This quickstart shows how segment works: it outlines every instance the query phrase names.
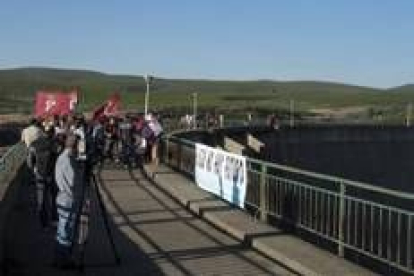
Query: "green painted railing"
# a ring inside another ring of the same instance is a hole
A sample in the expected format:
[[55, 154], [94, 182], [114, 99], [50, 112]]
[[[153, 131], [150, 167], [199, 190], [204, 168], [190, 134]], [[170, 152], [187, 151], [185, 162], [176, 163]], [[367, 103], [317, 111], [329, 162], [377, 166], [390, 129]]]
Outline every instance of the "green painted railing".
[[[414, 273], [413, 267], [414, 233], [414, 194], [406, 193], [354, 181], [293, 168], [286, 166], [265, 162], [247, 157], [248, 171], [248, 183], [246, 199], [246, 205], [253, 215], [258, 216], [264, 221], [272, 220], [316, 236], [335, 245], [337, 249], [337, 254], [342, 257], [352, 253], [359, 253], [388, 266], [397, 268], [407, 273]], [[168, 136], [162, 140], [163, 161], [168, 165], [194, 178], [195, 168], [195, 144], [191, 141]]]
[[24, 143], [20, 142], [13, 146], [8, 149], [5, 154], [1, 157], [0, 162], [0, 202], [4, 194], [7, 189], [10, 182], [14, 177], [17, 171], [26, 159], [26, 147]]

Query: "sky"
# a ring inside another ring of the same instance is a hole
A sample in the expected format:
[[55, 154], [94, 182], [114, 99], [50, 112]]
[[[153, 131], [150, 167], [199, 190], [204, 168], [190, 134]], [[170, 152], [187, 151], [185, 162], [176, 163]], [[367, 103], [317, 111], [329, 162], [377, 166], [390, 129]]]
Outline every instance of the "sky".
[[69, 1], [47, 0], [2, 0], [0, 4], [0, 69], [33, 66], [94, 70], [107, 73], [137, 75], [149, 73], [161, 78], [177, 78], [243, 80], [267, 79], [272, 80], [308, 80], [331, 81], [366, 86], [385, 88], [414, 82], [414, 0], [284, 0], [131, 0], [73, 0]]

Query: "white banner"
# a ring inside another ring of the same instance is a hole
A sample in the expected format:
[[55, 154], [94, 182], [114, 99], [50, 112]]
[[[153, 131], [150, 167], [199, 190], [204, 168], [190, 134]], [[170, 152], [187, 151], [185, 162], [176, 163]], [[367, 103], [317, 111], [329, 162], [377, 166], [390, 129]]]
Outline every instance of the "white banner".
[[218, 149], [213, 148], [197, 143], [196, 148], [195, 179], [199, 187], [216, 195], [244, 209], [247, 182], [246, 158], [242, 156], [234, 154]]

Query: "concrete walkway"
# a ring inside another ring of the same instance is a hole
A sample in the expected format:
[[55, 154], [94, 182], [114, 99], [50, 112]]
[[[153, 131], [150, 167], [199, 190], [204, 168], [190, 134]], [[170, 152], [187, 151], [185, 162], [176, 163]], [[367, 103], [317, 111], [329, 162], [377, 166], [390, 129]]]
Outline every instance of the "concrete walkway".
[[176, 173], [168, 167], [161, 165], [155, 178], [154, 183], [189, 209], [220, 229], [230, 234], [246, 244], [276, 261], [281, 263], [300, 274], [305, 275], [376, 275], [375, 273], [362, 267], [349, 262], [298, 238], [285, 233], [274, 227], [261, 223], [239, 209], [230, 206], [226, 203], [212, 195], [198, 188], [192, 181], [180, 174]]
[[111, 230], [121, 262], [121, 266], [116, 266], [114, 258], [104, 226], [102, 216], [96, 202], [96, 193], [92, 192], [92, 209], [90, 235], [85, 254], [85, 269], [82, 273], [75, 271], [63, 271], [55, 269], [51, 266], [52, 259], [54, 230], [45, 231], [40, 228], [34, 212], [34, 191], [32, 186], [22, 184], [19, 193], [18, 203], [13, 209], [12, 220], [8, 222], [7, 231], [6, 255], [8, 259], [6, 266], [2, 271], [6, 275], [28, 275], [32, 276], [63, 275], [233, 275], [290, 275], [295, 273], [261, 254], [242, 241], [221, 231], [185, 208], [164, 190], [165, 186], [175, 187], [176, 191], [182, 190], [182, 195], [191, 195], [194, 186], [165, 168], [157, 180], [158, 184], [150, 182], [137, 170], [131, 171], [107, 168], [98, 173], [98, 181], [109, 215]]

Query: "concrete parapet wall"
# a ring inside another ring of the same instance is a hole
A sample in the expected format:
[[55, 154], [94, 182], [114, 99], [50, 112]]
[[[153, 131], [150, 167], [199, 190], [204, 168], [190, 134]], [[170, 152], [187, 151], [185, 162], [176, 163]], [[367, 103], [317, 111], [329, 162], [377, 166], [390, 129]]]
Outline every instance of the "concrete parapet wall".
[[277, 130], [265, 127], [241, 127], [182, 133], [180, 137], [214, 146], [224, 146], [224, 137], [228, 137], [241, 144], [248, 145], [248, 134], [252, 135], [264, 144], [260, 153], [245, 150], [243, 154], [256, 158], [271, 162], [359, 181], [365, 182], [384, 187], [406, 191], [414, 192], [414, 175], [411, 170], [414, 163], [414, 128], [401, 126], [346, 125], [301, 125], [293, 128], [283, 127]]
[[358, 126], [354, 127], [328, 127], [315, 128], [307, 127], [281, 130], [270, 133], [263, 133], [258, 135], [266, 145], [261, 158], [270, 162], [279, 163], [304, 169], [364, 182], [393, 189], [414, 192], [414, 186], [410, 184], [414, 182], [414, 176], [411, 171], [412, 164], [414, 164], [414, 129], [403, 127], [367, 127]]
[[[11, 181], [4, 183], [0, 183], [1, 187], [0, 192], [0, 267], [1, 268], [6, 267], [2, 264], [6, 261], [4, 253], [5, 251], [5, 244], [6, 230], [11, 210], [16, 203], [18, 196], [19, 187], [27, 176], [27, 169], [25, 166], [21, 166], [13, 176]], [[1, 274], [2, 270], [0, 268], [0, 274]]]

